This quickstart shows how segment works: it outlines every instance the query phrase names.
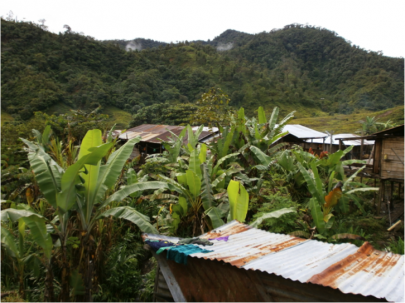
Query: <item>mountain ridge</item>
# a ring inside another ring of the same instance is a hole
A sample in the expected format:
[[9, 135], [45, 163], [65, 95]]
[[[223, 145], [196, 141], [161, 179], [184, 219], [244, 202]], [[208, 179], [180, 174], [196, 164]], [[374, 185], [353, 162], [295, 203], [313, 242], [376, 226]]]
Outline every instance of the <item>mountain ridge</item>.
[[[126, 40], [100, 41], [71, 32], [56, 34], [45, 31], [35, 24], [2, 20], [2, 109], [16, 118], [29, 119], [35, 111], [44, 110], [61, 101], [72, 108], [89, 109], [99, 106], [115, 106], [133, 114], [143, 107], [161, 103], [179, 104], [196, 102], [210, 87], [217, 86], [230, 96], [232, 107], [244, 106], [249, 115], [260, 105], [267, 109], [278, 105], [284, 113], [295, 109], [304, 116], [320, 113], [349, 113], [362, 108], [373, 111], [381, 110], [403, 104], [403, 83], [404, 65], [402, 59], [385, 57], [381, 54], [367, 51], [352, 45], [332, 31], [320, 28], [297, 25], [290, 25], [278, 30], [256, 34], [249, 34], [233, 30], [226, 30], [211, 41], [181, 42], [174, 44], [165, 44], [149, 39], [135, 39], [133, 47], [125, 51]], [[148, 46], [139, 52], [136, 42], [143, 43]]]

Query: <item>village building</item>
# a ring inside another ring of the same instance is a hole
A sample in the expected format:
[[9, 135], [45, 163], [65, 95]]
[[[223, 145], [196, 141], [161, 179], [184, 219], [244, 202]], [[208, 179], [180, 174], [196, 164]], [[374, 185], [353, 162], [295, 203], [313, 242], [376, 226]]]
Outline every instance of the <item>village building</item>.
[[[368, 159], [371, 151], [374, 144], [374, 140], [361, 140], [359, 136], [354, 134], [334, 134], [331, 141], [331, 136], [326, 137], [325, 140], [319, 139], [307, 140], [307, 146], [311, 147], [314, 152], [318, 154], [324, 150], [330, 153], [334, 153], [339, 150], [343, 150], [350, 146], [353, 146], [353, 149], [346, 155], [344, 159]], [[339, 139], [341, 138], [352, 138], [351, 140], [347, 140], [342, 143]]]
[[[122, 133], [121, 129], [114, 131], [114, 134], [124, 141], [140, 136], [142, 141], [135, 145], [133, 153], [131, 154], [131, 158], [134, 158], [138, 156], [142, 153], [146, 155], [161, 153], [164, 151], [163, 142], [167, 142], [174, 134], [177, 136], [182, 132], [185, 126], [156, 125], [152, 124], [143, 124], [129, 129]], [[214, 138], [218, 133], [218, 128], [214, 127], [212, 128], [204, 127], [202, 132], [199, 137], [199, 142], [204, 143]], [[187, 145], [188, 139], [187, 135], [183, 139], [183, 143]], [[191, 127], [195, 132], [198, 128], [198, 126]]]
[[[403, 193], [404, 175], [404, 124], [396, 127], [375, 133], [371, 135], [360, 137], [357, 138], [364, 141], [367, 140], [374, 140], [375, 143], [370, 154], [370, 160], [367, 165], [367, 169], [363, 172], [362, 176], [366, 176], [375, 180], [380, 180], [380, 187], [379, 196], [375, 197], [378, 199], [378, 213], [381, 209], [381, 204], [385, 205], [389, 204], [391, 212], [394, 208], [394, 203], [393, 199], [395, 186], [396, 184], [398, 188], [398, 193], [399, 197]], [[351, 138], [338, 138], [342, 145], [343, 143], [351, 140]]]

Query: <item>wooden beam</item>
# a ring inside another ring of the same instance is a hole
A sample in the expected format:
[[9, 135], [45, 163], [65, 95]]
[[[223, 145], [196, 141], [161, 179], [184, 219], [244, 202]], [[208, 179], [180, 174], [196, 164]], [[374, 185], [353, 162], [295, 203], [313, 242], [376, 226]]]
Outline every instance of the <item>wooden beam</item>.
[[389, 228], [388, 227], [387, 231], [391, 231], [392, 230], [396, 228], [394, 227], [396, 227], [403, 221], [400, 220], [394, 224]]
[[375, 147], [373, 165], [373, 173], [378, 174], [380, 174], [381, 161], [382, 155], [382, 141], [381, 139], [377, 139], [375, 142]]
[[391, 186], [390, 191], [390, 209], [393, 210], [394, 208], [394, 203], [393, 199], [394, 187], [395, 184], [392, 180], [390, 183]]
[[384, 200], [385, 192], [385, 180], [381, 180], [380, 190], [380, 194], [377, 210], [377, 215], [379, 215], [381, 211], [381, 205]]

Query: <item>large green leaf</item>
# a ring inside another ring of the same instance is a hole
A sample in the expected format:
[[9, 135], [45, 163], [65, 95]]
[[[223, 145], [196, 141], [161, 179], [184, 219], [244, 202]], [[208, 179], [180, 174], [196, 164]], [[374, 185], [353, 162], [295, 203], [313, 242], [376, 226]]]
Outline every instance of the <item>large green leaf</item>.
[[194, 133], [190, 125], [187, 125], [188, 137], [188, 143], [191, 144], [191, 145], [194, 149], [198, 143], [198, 139], [203, 130], [203, 125], [199, 126], [199, 128]]
[[263, 220], [271, 218], [278, 218], [285, 214], [290, 213], [295, 213], [296, 211], [297, 210], [293, 207], [289, 208], [285, 208], [268, 213], [264, 214], [258, 218], [252, 223], [249, 225], [256, 228], [260, 227], [259, 226], [263, 221]]
[[187, 180], [186, 173], [178, 173], [174, 176], [176, 176], [178, 183], [179, 183], [184, 186], [188, 185], [187, 184]]
[[[36, 145], [29, 141], [22, 138], [19, 138], [28, 146], [29, 150], [28, 158], [32, 169], [41, 192], [50, 204], [55, 208], [57, 207], [56, 197], [57, 193], [60, 189], [60, 176], [55, 176], [53, 171], [50, 165], [54, 166], [58, 166], [55, 161], [52, 160], [48, 154], [47, 154], [41, 149]], [[63, 171], [59, 166], [57, 171]]]
[[275, 107], [273, 110], [272, 114], [269, 120], [269, 129], [272, 130], [275, 126], [277, 122], [279, 111], [278, 107]]
[[324, 202], [323, 192], [318, 192], [316, 184], [314, 179], [307, 170], [303, 167], [301, 163], [297, 163], [298, 166], [307, 184], [309, 191], [313, 197], [315, 197], [318, 202], [319, 207], [320, 206], [323, 205], [325, 201]]
[[294, 113], [297, 111], [293, 111], [291, 112], [286, 116], [284, 118], [279, 124], [277, 128], [275, 129], [275, 133], [278, 133], [290, 120], [294, 118]]
[[258, 109], [258, 118], [259, 124], [263, 124], [267, 122], [265, 114], [265, 112], [262, 106], [261, 105]]
[[51, 135], [52, 131], [51, 130], [51, 125], [47, 125], [45, 128], [41, 137], [41, 140], [44, 147], [49, 144], [49, 139]]
[[209, 217], [212, 223], [212, 227], [215, 229], [225, 224], [221, 218], [222, 213], [221, 212], [217, 207], [213, 206], [206, 211], [206, 213]]
[[[227, 175], [225, 172], [223, 173], [216, 178], [211, 184], [213, 188], [217, 187], [220, 183], [221, 185], [221, 183]], [[223, 183], [225, 183], [224, 181]], [[222, 173], [222, 170], [221, 171]]]
[[319, 233], [323, 233], [325, 230], [325, 224], [322, 211], [321, 210], [319, 203], [317, 203], [316, 198], [311, 198], [309, 204], [309, 209], [310, 207], [312, 217], [315, 224], [319, 232]]
[[128, 206], [124, 206], [122, 207], [116, 207], [103, 212], [103, 213], [98, 216], [98, 219], [104, 217], [112, 216], [116, 218], [119, 218], [127, 220], [137, 225], [141, 231], [149, 233], [158, 234], [158, 231], [150, 224], [150, 220], [148, 216], [142, 214], [135, 210], [135, 209]]
[[255, 155], [259, 160], [261, 164], [267, 167], [267, 166], [271, 163], [272, 159], [271, 157], [266, 155], [265, 153], [255, 146], [250, 146], [250, 149]]
[[312, 162], [311, 164], [311, 168], [314, 175], [314, 179], [316, 187], [317, 192], [320, 193], [321, 193], [322, 196], [325, 196], [325, 194], [323, 190], [323, 187], [321, 178], [319, 176], [318, 170], [315, 162]]
[[3, 243], [10, 251], [13, 257], [20, 257], [20, 252], [18, 249], [16, 244], [15, 243], [13, 235], [5, 228], [2, 225], [1, 228], [1, 243]]
[[57, 205], [62, 211], [67, 211], [75, 204], [76, 200], [77, 189], [76, 186], [81, 185], [81, 181], [79, 177], [79, 172], [83, 169], [85, 164], [95, 165], [106, 155], [108, 151], [113, 145], [113, 143], [108, 143], [102, 145], [98, 147], [93, 148], [91, 152], [80, 159], [74, 164], [68, 167], [62, 178], [61, 183], [61, 192], [57, 196]]
[[[168, 143], [163, 143], [164, 146], [169, 153], [169, 159], [171, 163], [175, 163], [180, 153], [182, 142], [182, 137], [178, 138], [177, 139], [172, 146]], [[186, 128], [182, 130], [186, 130]], [[184, 137], [184, 134], [183, 135]]]
[[140, 191], [148, 190], [153, 189], [153, 190], [163, 188], [168, 188], [168, 184], [166, 182], [154, 181], [149, 181], [147, 182], [141, 182], [134, 184], [128, 185], [114, 193], [107, 199], [102, 203], [100, 207], [103, 207], [107, 205], [113, 201], [121, 201], [128, 196], [133, 193]]
[[[187, 197], [190, 199], [192, 198], [191, 193], [183, 186], [179, 183], [172, 179], [164, 176], [162, 175], [157, 175], [158, 179], [161, 180], [165, 181], [168, 189], [176, 192]], [[187, 175], [186, 178], [187, 180]]]
[[3, 221], [4, 222], [9, 220], [9, 218], [12, 222], [16, 222], [21, 218], [35, 216], [39, 218], [44, 219], [44, 217], [39, 214], [26, 210], [10, 208], [6, 209], [1, 211], [1, 221]]
[[202, 176], [200, 165], [201, 165], [198, 155], [198, 151], [195, 149], [191, 152], [189, 162], [189, 170], [192, 170], [200, 179]]
[[[238, 116], [237, 125], [237, 132], [241, 133], [245, 133], [246, 131], [245, 122], [246, 124], [244, 109], [242, 106], [238, 111], [237, 116]], [[221, 157], [223, 156], [225, 155], [221, 155]]]
[[134, 145], [140, 141], [140, 137], [137, 137], [130, 140], [120, 148], [114, 152], [110, 155], [106, 164], [101, 166], [98, 178], [97, 180], [95, 201], [93, 201], [91, 206], [101, 201], [102, 201], [107, 190], [114, 186], [121, 173], [124, 166], [126, 162], [130, 156], [133, 150]]
[[357, 192], [362, 192], [373, 191], [377, 191], [380, 189], [377, 187], [368, 187], [366, 188], [359, 188], [353, 189], [349, 191], [348, 191], [344, 194], [351, 194]]
[[339, 163], [341, 158], [348, 153], [353, 149], [353, 146], [350, 146], [343, 151], [340, 150], [334, 153], [329, 155], [327, 160], [327, 164], [330, 166], [335, 165]]
[[43, 248], [45, 256], [49, 259], [51, 256], [52, 244], [52, 240], [50, 235], [47, 231], [45, 220], [36, 216], [32, 216], [23, 218], [23, 219], [31, 231], [31, 235], [34, 241], [42, 248]]
[[218, 157], [221, 158], [225, 157], [228, 153], [229, 147], [232, 142], [232, 141], [234, 134], [234, 130], [232, 127], [231, 130], [226, 134], [225, 138], [218, 140], [218, 146], [219, 150]]
[[233, 153], [225, 156], [219, 159], [212, 172], [212, 174], [216, 174], [222, 163], [224, 163], [226, 160], [236, 156], [239, 155], [239, 151], [238, 153]]
[[249, 196], [247, 192], [241, 183], [236, 181], [231, 180], [229, 184], [227, 189], [229, 202], [230, 206], [230, 215], [232, 220], [236, 219], [241, 222], [244, 222], [246, 217], [247, 212], [249, 203]]
[[342, 165], [344, 166], [347, 166], [353, 164], [366, 164], [367, 162], [367, 160], [349, 159], [351, 160], [348, 160], [342, 161]]
[[[84, 181], [85, 195], [85, 199], [87, 207], [85, 211], [88, 217], [91, 213], [96, 193], [97, 181], [99, 176], [100, 164], [101, 161], [99, 161], [94, 165], [85, 165], [86, 171], [79, 174]], [[93, 129], [88, 131], [82, 141], [78, 157], [79, 160], [85, 156], [91, 153], [91, 149], [98, 146], [102, 145], [102, 135], [101, 131], [97, 129]]]
[[183, 209], [184, 214], [187, 214], [188, 208], [188, 206], [186, 198], [184, 196], [180, 196], [178, 199], [178, 203]]
[[200, 195], [201, 189], [201, 181], [199, 177], [197, 176], [195, 172], [191, 170], [188, 170], [186, 171], [187, 183], [189, 190], [194, 197], [198, 197]]
[[208, 170], [207, 164], [205, 163], [204, 162], [201, 166], [202, 174], [202, 190], [201, 195], [203, 206], [205, 210], [209, 209], [212, 205], [214, 199], [213, 196], [213, 192], [211, 184], [210, 176]]
[[200, 148], [200, 152], [199, 157], [200, 163], [204, 163], [206, 161], [207, 151], [207, 145], [202, 143]]
[[357, 175], [359, 173], [367, 166], [365, 165], [359, 169], [347, 179], [344, 183], [342, 187], [342, 188], [343, 193], [346, 189], [348, 185], [349, 186], [352, 181]]

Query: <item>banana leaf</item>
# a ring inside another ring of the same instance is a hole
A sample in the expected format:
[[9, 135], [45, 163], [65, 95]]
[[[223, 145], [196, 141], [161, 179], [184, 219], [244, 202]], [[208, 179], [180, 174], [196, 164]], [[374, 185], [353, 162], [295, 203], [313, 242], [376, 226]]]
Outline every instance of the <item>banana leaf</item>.
[[150, 220], [148, 216], [142, 214], [135, 210], [135, 209], [128, 206], [121, 207], [117, 207], [107, 210], [100, 214], [97, 218], [98, 219], [105, 217], [113, 216], [113, 217], [127, 220], [137, 225], [141, 231], [148, 233], [158, 234], [158, 231], [150, 224]]
[[258, 218], [252, 223], [249, 225], [256, 228], [260, 227], [259, 226], [264, 220], [272, 218], [278, 218], [285, 214], [290, 213], [296, 213], [296, 209], [293, 207], [289, 208], [285, 208], [268, 213], [264, 214]]
[[241, 183], [236, 181], [231, 180], [229, 184], [227, 189], [229, 202], [230, 206], [230, 211], [231, 219], [233, 220], [235, 219], [241, 222], [244, 222], [246, 217], [247, 212], [249, 203], [249, 196], [247, 192]]
[[205, 210], [209, 209], [212, 205], [214, 200], [213, 195], [213, 191], [207, 165], [208, 164], [204, 163], [201, 165], [202, 177], [202, 190], [201, 195], [203, 206]]

